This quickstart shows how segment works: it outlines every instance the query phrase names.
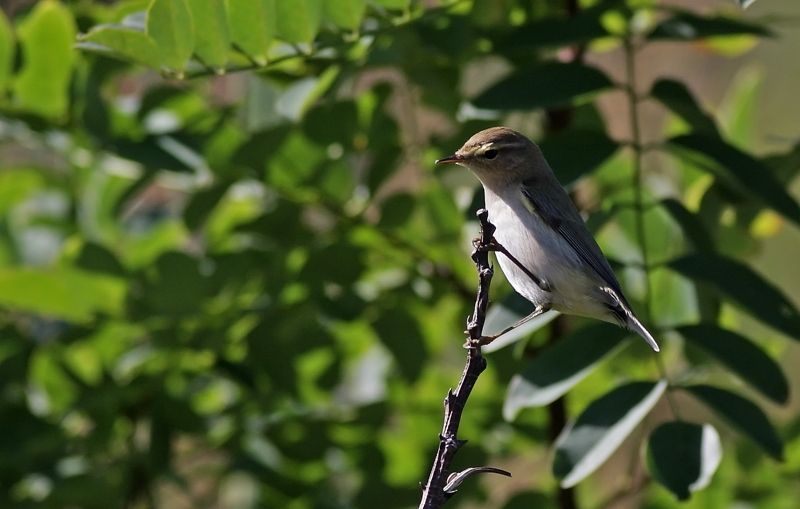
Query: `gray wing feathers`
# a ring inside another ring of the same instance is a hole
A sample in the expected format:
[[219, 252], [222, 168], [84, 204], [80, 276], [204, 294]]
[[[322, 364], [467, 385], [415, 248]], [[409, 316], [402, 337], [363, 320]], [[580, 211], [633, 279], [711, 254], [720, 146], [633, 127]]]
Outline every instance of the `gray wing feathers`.
[[[607, 290], [610, 294], [609, 311], [618, 316], [623, 326], [638, 334], [658, 353], [659, 348], [653, 337], [634, 315], [608, 262], [566, 193], [554, 177], [523, 181], [521, 192], [536, 214], [565, 240], [578, 255], [580, 259], [594, 271], [607, 286]], [[544, 193], [542, 187], [548, 187]]]
[[[522, 193], [529, 202], [535, 212], [540, 216], [543, 221], [560, 234], [578, 255], [583, 262], [593, 269], [596, 274], [616, 293], [621, 302], [627, 305], [618, 282], [608, 262], [578, 213], [569, 197], [557, 181], [552, 182], [533, 182], [529, 180], [522, 183]], [[537, 192], [534, 187], [551, 186], [547, 193]]]

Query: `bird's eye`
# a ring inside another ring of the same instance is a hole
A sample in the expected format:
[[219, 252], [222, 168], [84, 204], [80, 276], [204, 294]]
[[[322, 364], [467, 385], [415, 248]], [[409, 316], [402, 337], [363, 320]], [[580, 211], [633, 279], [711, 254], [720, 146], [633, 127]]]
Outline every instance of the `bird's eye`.
[[484, 152], [484, 157], [487, 159], [493, 159], [497, 156], [498, 152], [496, 149], [491, 149]]

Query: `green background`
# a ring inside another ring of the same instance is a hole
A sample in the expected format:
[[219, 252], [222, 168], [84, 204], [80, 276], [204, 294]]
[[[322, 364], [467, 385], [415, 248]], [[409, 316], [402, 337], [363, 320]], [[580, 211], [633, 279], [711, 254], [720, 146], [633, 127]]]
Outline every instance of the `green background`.
[[[792, 508], [800, 491], [799, 265], [800, 105], [795, 99], [800, 76], [796, 1], [761, 0], [743, 11], [734, 1], [566, 0], [146, 0], [117, 2], [40, 0], [3, 3], [0, 36], [0, 507], [348, 508], [416, 506], [437, 444], [444, 395], [462, 373], [464, 320], [472, 306], [477, 280], [469, 255], [482, 196], [474, 177], [459, 167], [433, 169], [433, 160], [451, 153], [476, 131], [497, 124], [513, 126], [538, 142], [611, 261], [633, 306], [661, 343], [661, 355], [615, 327], [565, 316], [526, 328], [492, 353], [464, 414], [454, 469], [491, 464], [515, 476], [469, 478], [447, 504], [456, 507], [735, 507]], [[487, 332], [497, 331], [529, 311], [497, 271]]]

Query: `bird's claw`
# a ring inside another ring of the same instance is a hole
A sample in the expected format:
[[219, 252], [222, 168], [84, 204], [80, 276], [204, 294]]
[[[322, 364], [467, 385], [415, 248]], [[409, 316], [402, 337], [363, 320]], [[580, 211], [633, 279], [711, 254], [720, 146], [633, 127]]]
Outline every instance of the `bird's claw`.
[[496, 336], [482, 336], [478, 338], [467, 337], [463, 347], [467, 349], [474, 348], [479, 348], [485, 346], [489, 344], [496, 339]]
[[474, 249], [479, 252], [488, 251], [497, 251], [499, 245], [493, 236], [488, 243], [484, 243], [481, 237], [476, 237], [472, 239], [472, 244]]

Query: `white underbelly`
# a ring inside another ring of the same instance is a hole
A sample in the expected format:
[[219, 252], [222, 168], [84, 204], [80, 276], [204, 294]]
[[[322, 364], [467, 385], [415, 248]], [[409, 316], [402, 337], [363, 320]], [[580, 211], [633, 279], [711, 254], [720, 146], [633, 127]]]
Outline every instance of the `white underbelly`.
[[586, 268], [578, 255], [559, 234], [528, 211], [518, 214], [501, 202], [497, 206], [489, 208], [489, 218], [496, 227], [495, 238], [531, 272], [548, 283], [552, 291], [545, 292], [523, 271], [502, 253], [497, 253], [497, 260], [504, 274], [515, 291], [537, 306], [545, 305], [565, 313], [597, 317], [608, 313], [601, 301], [598, 282]]

